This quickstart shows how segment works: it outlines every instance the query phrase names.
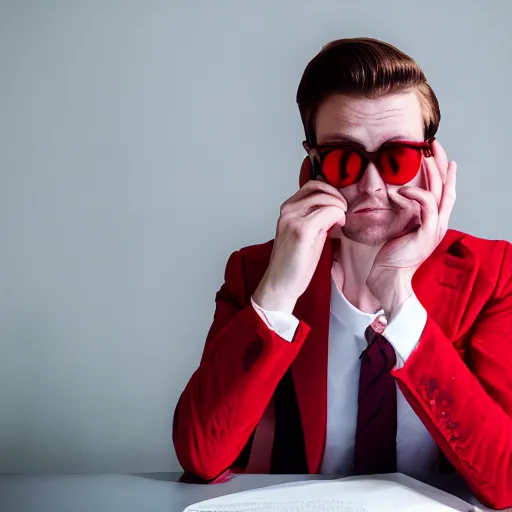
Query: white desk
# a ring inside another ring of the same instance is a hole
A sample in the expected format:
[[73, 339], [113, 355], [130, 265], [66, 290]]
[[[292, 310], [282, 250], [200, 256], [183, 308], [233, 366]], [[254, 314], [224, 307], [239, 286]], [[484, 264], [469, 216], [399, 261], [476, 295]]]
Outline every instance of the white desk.
[[[178, 483], [179, 473], [157, 473], [137, 476], [129, 475], [8, 475], [0, 476], [0, 512], [7, 512], [182, 512], [185, 507], [193, 503], [211, 498], [244, 490], [300, 480], [323, 479], [329, 478], [320, 475], [239, 475], [226, 483], [214, 485], [203, 485]], [[451, 479], [439, 486], [469, 502], [477, 504], [460, 480]]]

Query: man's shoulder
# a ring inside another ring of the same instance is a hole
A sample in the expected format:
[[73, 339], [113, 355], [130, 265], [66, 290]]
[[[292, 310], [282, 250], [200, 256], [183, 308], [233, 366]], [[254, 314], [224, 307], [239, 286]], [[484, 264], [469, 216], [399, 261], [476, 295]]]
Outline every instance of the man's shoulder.
[[231, 254], [226, 269], [226, 281], [230, 275], [236, 280], [242, 279], [246, 297], [250, 297], [262, 279], [268, 267], [273, 248], [274, 240], [270, 240], [266, 242], [243, 247]]
[[[459, 282], [458, 286], [462, 286], [461, 279], [467, 284], [471, 283], [480, 296], [484, 293], [492, 294], [497, 286], [510, 280], [512, 273], [512, 255], [511, 244], [505, 240], [486, 239], [455, 230], [448, 230], [444, 238], [425, 265], [422, 279], [433, 279], [438, 280], [441, 271], [448, 281]], [[459, 280], [455, 279], [456, 274], [463, 276]]]
[[240, 249], [241, 256], [245, 259], [256, 260], [269, 260], [271, 255], [274, 243], [274, 239], [267, 241], [262, 243], [245, 246]]
[[509, 241], [498, 239], [488, 239], [476, 236], [457, 230], [449, 229], [439, 247], [441, 252], [451, 252], [456, 255], [457, 248], [463, 246], [473, 254], [477, 259], [482, 260], [490, 259], [491, 261], [502, 260], [506, 252], [510, 247]]
[[273, 239], [266, 242], [243, 247], [238, 251], [240, 255], [246, 278], [252, 277], [258, 280], [261, 278], [266, 271], [268, 267], [274, 244], [274, 240]]

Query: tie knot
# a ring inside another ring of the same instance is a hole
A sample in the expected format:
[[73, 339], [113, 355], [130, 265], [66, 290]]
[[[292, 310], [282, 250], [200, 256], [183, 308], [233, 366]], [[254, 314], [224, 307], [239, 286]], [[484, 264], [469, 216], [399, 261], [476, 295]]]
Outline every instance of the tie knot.
[[373, 365], [377, 364], [376, 366], [381, 369], [377, 372], [389, 372], [396, 364], [396, 355], [394, 349], [384, 336], [374, 331], [370, 324], [365, 331], [365, 338], [368, 344], [364, 351], [360, 354], [360, 359], [373, 359]]

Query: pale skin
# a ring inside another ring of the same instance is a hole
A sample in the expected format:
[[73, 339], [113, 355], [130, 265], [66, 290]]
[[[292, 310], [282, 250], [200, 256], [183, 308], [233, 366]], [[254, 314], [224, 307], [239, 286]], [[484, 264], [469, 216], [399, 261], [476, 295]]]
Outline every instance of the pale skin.
[[[433, 144], [433, 157], [423, 157], [420, 170], [415, 178], [404, 186], [388, 185], [382, 179], [376, 167], [370, 162], [360, 182], [339, 190], [320, 180], [311, 180], [281, 206], [274, 246], [268, 269], [253, 296], [254, 301], [265, 309], [291, 313], [298, 299], [308, 287], [328, 236], [341, 237], [340, 252], [334, 256], [333, 274], [336, 285], [356, 308], [371, 313], [384, 309], [387, 321], [391, 321], [402, 305], [413, 293], [411, 281], [416, 270], [432, 253], [446, 233], [455, 201], [457, 163], [448, 160], [444, 150], [437, 140]], [[315, 131], [318, 145], [349, 139], [357, 142], [368, 151], [374, 151], [387, 140], [424, 141], [423, 115], [419, 99], [414, 91], [372, 99], [336, 95], [328, 98], [320, 107], [316, 116]], [[382, 209], [364, 213], [356, 210], [370, 207]], [[309, 171], [309, 159], [305, 159], [302, 171]]]

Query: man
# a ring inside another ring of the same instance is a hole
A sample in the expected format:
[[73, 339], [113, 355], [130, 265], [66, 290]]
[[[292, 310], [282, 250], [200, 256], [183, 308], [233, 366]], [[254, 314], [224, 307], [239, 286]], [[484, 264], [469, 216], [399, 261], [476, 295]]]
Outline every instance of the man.
[[508, 242], [483, 240], [446, 228], [455, 200], [456, 167], [435, 138], [440, 119], [439, 105], [420, 68], [411, 58], [390, 45], [370, 38], [338, 40], [329, 44], [307, 65], [296, 95], [306, 135], [305, 148], [308, 154], [300, 171], [300, 190], [282, 205], [274, 241], [235, 251], [227, 263], [224, 283], [216, 297], [216, 310], [200, 364], [179, 400], [175, 414], [174, 439], [177, 455], [185, 470], [212, 481], [229, 470], [246, 472], [367, 474], [399, 471], [419, 478], [434, 472], [457, 470], [482, 502], [498, 509], [512, 505], [512, 252]]

